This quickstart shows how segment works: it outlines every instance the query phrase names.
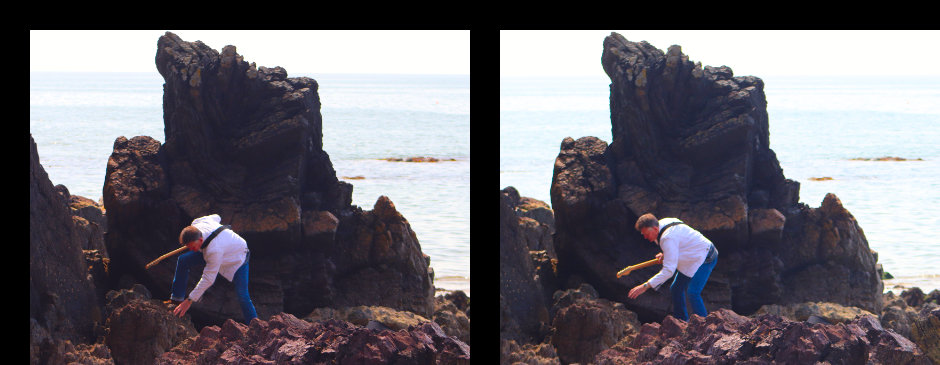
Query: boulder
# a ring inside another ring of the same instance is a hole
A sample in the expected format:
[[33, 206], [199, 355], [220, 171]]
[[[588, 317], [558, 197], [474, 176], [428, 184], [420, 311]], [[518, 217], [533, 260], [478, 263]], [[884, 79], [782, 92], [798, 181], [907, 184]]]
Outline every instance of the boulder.
[[120, 364], [153, 364], [155, 359], [184, 340], [197, 334], [188, 314], [181, 318], [174, 315], [171, 310], [159, 300], [152, 299], [148, 290], [139, 284], [130, 289], [124, 289], [117, 291], [111, 291], [106, 295], [109, 301], [106, 308], [108, 314], [106, 324], [107, 329], [106, 342], [116, 362]]
[[565, 363], [591, 363], [596, 354], [623, 340], [630, 341], [640, 327], [636, 314], [626, 309], [623, 304], [599, 298], [595, 290], [586, 283], [577, 289], [556, 292], [553, 307], [554, 316], [552, 323], [554, 330], [551, 342], [558, 354], [559, 359]]
[[436, 323], [444, 330], [447, 335], [455, 337], [467, 344], [472, 346], [471, 339], [471, 327], [470, 318], [468, 314], [469, 308], [469, 299], [463, 291], [458, 290], [452, 293], [436, 297], [436, 304], [434, 313], [432, 319]]
[[555, 161], [551, 191], [555, 222], [554, 246], [559, 257], [558, 272], [561, 283], [578, 276], [596, 288], [601, 297], [623, 302], [646, 322], [662, 320], [670, 311], [669, 292], [650, 292], [634, 300], [627, 299], [628, 290], [655, 275], [657, 267], [644, 269], [619, 279], [614, 274], [624, 267], [651, 259], [660, 250], [633, 228], [638, 217], [644, 213], [679, 218], [708, 237], [720, 251], [719, 261], [702, 293], [708, 309], [729, 308], [748, 315], [764, 305], [809, 302], [832, 302], [880, 314], [883, 285], [862, 228], [834, 194], [828, 194], [818, 209], [799, 203], [799, 183], [786, 178], [773, 150], [769, 148], [769, 123], [762, 79], [752, 76], [735, 77], [729, 66], [713, 67], [690, 61], [677, 45], [664, 52], [645, 42], [632, 42], [614, 32], [604, 40], [601, 63], [610, 80], [611, 144], [594, 137], [564, 138]]
[[926, 302], [926, 296], [923, 292], [919, 287], [914, 287], [903, 291], [899, 296], [905, 301], [908, 306], [915, 307], [919, 307], [923, 306]]
[[390, 199], [380, 195], [371, 211], [356, 210], [352, 215], [340, 223], [336, 233], [336, 242], [328, 258], [331, 266], [335, 266], [334, 290], [333, 306], [379, 305], [413, 312], [427, 318], [434, 312], [434, 301], [433, 270], [430, 266], [430, 257], [422, 253], [416, 234], [406, 219], [398, 212]]
[[155, 364], [208, 363], [262, 363], [266, 364], [283, 363], [354, 363], [371, 364], [398, 363], [421, 364], [470, 364], [470, 347], [457, 340], [445, 335], [438, 325], [429, 322], [400, 331], [376, 330], [356, 326], [344, 321], [332, 319], [310, 323], [286, 313], [278, 313], [268, 320], [254, 319], [248, 326], [228, 319], [222, 326], [205, 326], [196, 337], [177, 346], [157, 359]]
[[940, 316], [940, 306], [935, 302], [940, 291], [935, 289], [928, 295], [924, 295], [921, 289], [914, 287], [896, 295], [890, 291], [884, 295], [884, 310], [880, 317], [880, 323], [885, 329], [889, 329], [914, 342], [935, 363], [940, 363]]
[[[343, 307], [361, 305], [382, 305], [430, 317], [434, 306], [433, 272], [408, 221], [398, 212], [388, 197], [379, 197], [372, 212], [351, 205], [352, 185], [338, 180], [328, 155], [322, 148], [322, 121], [317, 81], [306, 77], [290, 78], [282, 67], [269, 68], [245, 62], [234, 46], [226, 46], [219, 52], [198, 41], [188, 43], [169, 31], [158, 40], [155, 63], [164, 80], [164, 104], [165, 144], [147, 136], [117, 137], [107, 168], [102, 200], [108, 212], [105, 241], [111, 260], [112, 285], [130, 281], [144, 284], [158, 298], [168, 298], [176, 261], [171, 258], [146, 271], [143, 265], [178, 247], [178, 232], [196, 218], [214, 213], [247, 241], [252, 254], [249, 290], [259, 316], [264, 319], [282, 311], [302, 316], [319, 307]], [[198, 328], [242, 316], [231, 282], [219, 279], [189, 311]], [[194, 267], [187, 290], [194, 288], [202, 267]]]
[[557, 278], [557, 256], [554, 246], [554, 213], [547, 203], [530, 197], [521, 196], [516, 188], [510, 186], [501, 190], [517, 219], [515, 224], [519, 239], [523, 240], [522, 245], [528, 250], [533, 269], [533, 277], [543, 293], [546, 303], [550, 301], [554, 292], [560, 288]]

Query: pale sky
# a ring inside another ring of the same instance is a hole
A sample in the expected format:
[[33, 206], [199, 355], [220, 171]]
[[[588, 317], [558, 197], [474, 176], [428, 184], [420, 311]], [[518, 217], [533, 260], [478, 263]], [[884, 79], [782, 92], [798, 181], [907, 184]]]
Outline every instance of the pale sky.
[[[821, 30], [732, 30], [613, 30], [633, 42], [646, 41], [664, 52], [673, 44], [679, 45], [692, 62], [701, 62], [703, 66], [730, 66], [736, 76], [829, 75], [940, 75], [940, 49], [937, 42], [940, 38], [940, 30]], [[591, 75], [606, 76], [601, 65], [604, 38], [612, 31], [500, 31], [500, 76], [574, 76]]]
[[[225, 45], [234, 45], [247, 62], [254, 62], [260, 67], [284, 67], [289, 75], [321, 73], [396, 74], [470, 74], [470, 30], [380, 30], [358, 31], [342, 30], [330, 31], [278, 30], [265, 31], [231, 30], [222, 31], [204, 30], [169, 30], [190, 43], [199, 40], [219, 52]], [[30, 71], [138, 72], [156, 72], [155, 59], [158, 38], [168, 30], [78, 30], [30, 30]]]

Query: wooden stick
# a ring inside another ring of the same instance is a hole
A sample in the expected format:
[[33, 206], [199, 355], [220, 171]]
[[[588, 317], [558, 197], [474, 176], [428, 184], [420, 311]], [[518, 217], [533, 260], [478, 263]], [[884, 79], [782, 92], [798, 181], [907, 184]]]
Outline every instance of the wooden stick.
[[165, 259], [170, 257], [181, 253], [187, 250], [189, 246], [183, 246], [181, 247], [161, 256], [158, 258], [154, 260], [145, 266], [145, 269], [149, 269], [153, 266], [157, 264]]
[[661, 259], [654, 259], [627, 267], [623, 269], [616, 274], [617, 278], [628, 275], [633, 271], [655, 265], [661, 263]]

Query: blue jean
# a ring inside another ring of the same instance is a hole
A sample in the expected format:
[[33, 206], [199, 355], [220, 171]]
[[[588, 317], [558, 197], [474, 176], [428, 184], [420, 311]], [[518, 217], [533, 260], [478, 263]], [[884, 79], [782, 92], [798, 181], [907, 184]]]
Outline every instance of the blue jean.
[[[171, 290], [171, 300], [182, 301], [186, 295], [188, 276], [191, 267], [206, 264], [202, 253], [197, 251], [192, 251], [180, 255], [177, 262], [176, 270]], [[234, 273], [233, 282], [244, 317], [244, 323], [249, 324], [252, 318], [257, 318], [256, 310], [250, 298], [248, 289], [249, 275], [249, 265], [250, 251], [246, 256], [245, 263]]]
[[694, 313], [704, 317], [707, 315], [701, 293], [712, 271], [717, 263], [717, 257], [711, 262], [702, 264], [691, 278], [683, 274], [677, 270], [675, 278], [670, 287], [673, 303], [673, 314], [675, 318], [685, 321], [689, 321], [689, 315], [686, 308], [686, 292], [691, 302]]

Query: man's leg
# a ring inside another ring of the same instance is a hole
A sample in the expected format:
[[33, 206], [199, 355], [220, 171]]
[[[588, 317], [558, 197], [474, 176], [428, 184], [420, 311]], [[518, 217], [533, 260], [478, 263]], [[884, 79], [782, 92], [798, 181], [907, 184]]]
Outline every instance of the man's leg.
[[688, 313], [686, 307], [685, 293], [688, 287], [691, 278], [682, 274], [677, 269], [675, 278], [670, 287], [673, 303], [673, 314], [675, 318], [685, 321], [688, 321]]
[[717, 263], [717, 257], [711, 263], [703, 263], [691, 279], [687, 290], [690, 302], [694, 313], [704, 317], [708, 315], [702, 298], [701, 293], [713, 269]]
[[205, 264], [205, 263], [202, 253], [197, 251], [191, 251], [181, 254], [178, 259], [174, 279], [172, 283], [170, 299], [176, 301], [182, 301], [186, 298], [186, 294], [188, 275], [191, 267]]
[[245, 324], [250, 324], [251, 319], [258, 317], [250, 297], [248, 289], [249, 275], [249, 263], [250, 253], [247, 253], [245, 263], [236, 271], [233, 279], [233, 283], [235, 287], [236, 293], [243, 312]]

